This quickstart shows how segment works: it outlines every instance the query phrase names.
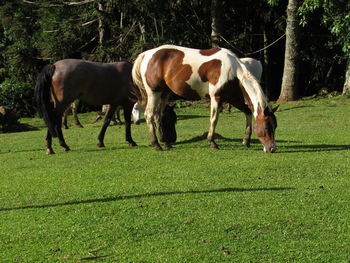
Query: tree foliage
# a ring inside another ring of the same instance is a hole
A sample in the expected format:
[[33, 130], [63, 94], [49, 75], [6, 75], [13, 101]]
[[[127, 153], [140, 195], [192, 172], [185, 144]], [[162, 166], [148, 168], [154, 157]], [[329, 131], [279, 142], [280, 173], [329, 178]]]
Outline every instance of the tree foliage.
[[[30, 108], [21, 107], [22, 103], [9, 87], [11, 85], [21, 94], [25, 88], [31, 94], [38, 73], [45, 64], [66, 58], [78, 58], [106, 62], [115, 61], [124, 59], [132, 61], [142, 51], [163, 44], [174, 44], [197, 48], [211, 48], [212, 18], [212, 0], [181, 0], [171, 1], [149, 0], [58, 0], [54, 1], [44, 0], [14, 0], [10, 1], [0, 0], [0, 104], [18, 105], [23, 115], [31, 115], [34, 111], [34, 104]], [[347, 58], [350, 50], [349, 29], [350, 25], [349, 2], [345, 0], [303, 0], [299, 15], [304, 26], [301, 30], [299, 93], [302, 96], [317, 94], [326, 87], [328, 91], [341, 91], [344, 80]], [[281, 89], [285, 48], [283, 40], [278, 41], [267, 49], [263, 48], [283, 36], [286, 25], [286, 1], [272, 0], [261, 1], [249, 0], [240, 0], [236, 1], [220, 0], [220, 9], [216, 13], [220, 18], [220, 34], [217, 41], [220, 46], [230, 49], [241, 57], [248, 56], [261, 60], [264, 65], [264, 80], [262, 84], [272, 101], [277, 99]]]
[[342, 48], [342, 51], [349, 56], [350, 52], [350, 2], [346, 0], [304, 0], [303, 4], [299, 10], [299, 12], [302, 18], [301, 22], [305, 26], [308, 22], [309, 18], [313, 13], [317, 12], [321, 15], [320, 22], [326, 26], [329, 30], [329, 31], [336, 36], [333, 40], [335, 44], [339, 44]]

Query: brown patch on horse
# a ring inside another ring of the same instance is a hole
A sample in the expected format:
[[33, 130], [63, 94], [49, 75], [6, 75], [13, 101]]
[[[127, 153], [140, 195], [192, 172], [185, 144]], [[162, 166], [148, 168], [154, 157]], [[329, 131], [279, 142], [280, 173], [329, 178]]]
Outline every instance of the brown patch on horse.
[[232, 80], [230, 80], [226, 82], [223, 86], [219, 88], [215, 94], [215, 96], [216, 100], [220, 103], [227, 102], [231, 104], [238, 109], [246, 113], [250, 113], [253, 112], [253, 105], [247, 93], [238, 79], [239, 78], [235, 78]]
[[[53, 76], [52, 75], [51, 86], [51, 100], [55, 105], [55, 107], [63, 101], [64, 95], [64, 82], [61, 80], [65, 78], [64, 77], [63, 73], [59, 70], [56, 69], [56, 70]], [[66, 106], [65, 104], [64, 108]]]
[[261, 110], [257, 111], [259, 112], [255, 120], [254, 127], [254, 131], [263, 145], [264, 145], [268, 142], [273, 142], [273, 138], [271, 138], [271, 134], [273, 134], [273, 131], [269, 131], [267, 123], [268, 124], [270, 120], [270, 117], [263, 114]]
[[248, 94], [243, 86], [239, 80], [239, 86], [241, 90], [244, 97], [245, 104], [247, 105], [252, 112], [254, 112], [254, 107], [252, 102]]
[[183, 64], [183, 60], [185, 55], [182, 51], [174, 49], [161, 49], [154, 53], [148, 64], [146, 73], [145, 75], [147, 83], [152, 90], [156, 92], [161, 92], [166, 85], [169, 88], [176, 94], [185, 98], [190, 99], [200, 99], [199, 94], [194, 90], [191, 87], [186, 81], [189, 80], [193, 72], [191, 66], [187, 64]]
[[217, 47], [213, 48], [204, 50], [200, 50], [200, 54], [206, 56], [210, 56], [220, 51], [221, 49]]
[[208, 82], [214, 85], [216, 84], [220, 76], [221, 72], [221, 65], [222, 65], [221, 61], [217, 59], [214, 59], [204, 63], [199, 67], [198, 72], [200, 77], [203, 82], [205, 82], [210, 81]]

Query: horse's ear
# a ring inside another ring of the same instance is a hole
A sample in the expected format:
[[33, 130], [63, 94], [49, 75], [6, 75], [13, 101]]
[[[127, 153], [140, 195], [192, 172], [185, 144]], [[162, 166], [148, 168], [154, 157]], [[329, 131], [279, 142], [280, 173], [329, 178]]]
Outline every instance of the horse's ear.
[[273, 113], [277, 111], [280, 105], [279, 103], [276, 107], [272, 108], [272, 111]]

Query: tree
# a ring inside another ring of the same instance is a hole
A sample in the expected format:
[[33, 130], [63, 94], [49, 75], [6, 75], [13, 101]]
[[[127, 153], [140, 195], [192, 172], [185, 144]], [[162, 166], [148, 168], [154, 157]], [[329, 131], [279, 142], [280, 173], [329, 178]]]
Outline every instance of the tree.
[[299, 12], [302, 18], [300, 23], [305, 26], [308, 22], [311, 14], [321, 10], [321, 23], [328, 27], [331, 33], [336, 36], [335, 40], [336, 44], [340, 45], [345, 56], [343, 58], [346, 62], [345, 78], [343, 89], [343, 94], [350, 94], [350, 29], [350, 1], [346, 0], [305, 0], [300, 8]]
[[345, 95], [349, 95], [350, 93], [350, 59], [348, 59], [347, 67], [344, 85], [342, 94]]
[[299, 50], [298, 51], [299, 29], [299, 21], [297, 12], [298, 10], [298, 5], [300, 0], [289, 0], [287, 8], [286, 34], [285, 54], [283, 75], [281, 93], [278, 100], [281, 101], [292, 101], [298, 99], [298, 66], [299, 60], [298, 56]]
[[211, 43], [212, 47], [216, 47], [219, 46], [221, 33], [222, 33], [222, 0], [212, 0], [211, 5], [211, 17], [212, 21], [211, 24]]

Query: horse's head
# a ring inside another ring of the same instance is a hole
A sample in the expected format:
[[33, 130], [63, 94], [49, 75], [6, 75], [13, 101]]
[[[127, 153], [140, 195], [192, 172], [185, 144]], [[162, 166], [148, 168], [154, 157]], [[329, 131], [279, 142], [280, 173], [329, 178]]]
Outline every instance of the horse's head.
[[141, 112], [142, 108], [138, 102], [136, 102], [133, 107], [132, 111], [132, 115], [134, 124], [139, 125], [141, 121]]
[[274, 113], [278, 108], [278, 106], [272, 109], [268, 107], [265, 108], [264, 112], [259, 112], [258, 116], [256, 118], [254, 126], [254, 131], [257, 136], [264, 147], [264, 151], [267, 152], [272, 153], [276, 151], [275, 135], [275, 131], [277, 127], [277, 121], [275, 116]]
[[176, 142], [177, 137], [175, 125], [176, 124], [177, 116], [174, 110], [175, 106], [171, 106], [167, 105], [166, 106], [163, 112], [161, 120], [161, 126], [159, 130], [160, 132], [161, 141], [163, 142], [172, 143]]

